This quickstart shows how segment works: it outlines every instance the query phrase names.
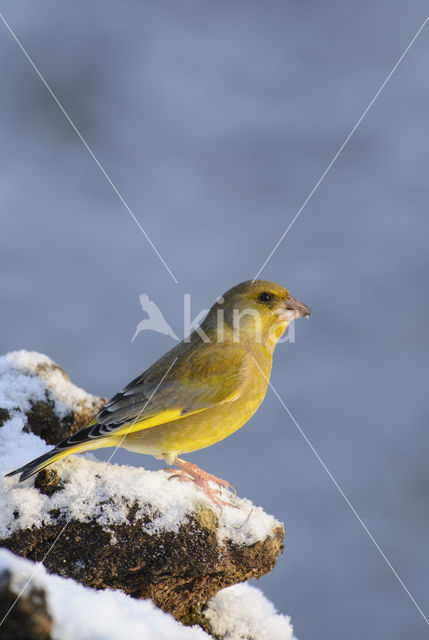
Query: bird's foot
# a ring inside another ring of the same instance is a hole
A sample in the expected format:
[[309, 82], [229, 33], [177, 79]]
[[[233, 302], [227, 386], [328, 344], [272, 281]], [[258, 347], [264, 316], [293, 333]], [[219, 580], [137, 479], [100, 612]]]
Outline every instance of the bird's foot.
[[[227, 506], [237, 507], [229, 502], [223, 500], [218, 496], [221, 492], [221, 487], [230, 488], [236, 493], [235, 488], [228, 482], [204, 471], [194, 464], [177, 458], [174, 463], [179, 469], [167, 469], [176, 472], [168, 479], [176, 478], [183, 482], [193, 481], [196, 485], [200, 487], [207, 497], [218, 507]], [[218, 485], [218, 490], [211, 489], [210, 482]]]

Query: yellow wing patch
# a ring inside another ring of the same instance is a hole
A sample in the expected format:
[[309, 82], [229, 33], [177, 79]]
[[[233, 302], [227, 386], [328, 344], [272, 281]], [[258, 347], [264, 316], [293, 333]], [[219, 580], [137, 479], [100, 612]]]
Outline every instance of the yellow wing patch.
[[[112, 431], [112, 435], [117, 436], [125, 435], [154, 427], [162, 425], [166, 423], [184, 418], [207, 410], [210, 406], [191, 411], [184, 411], [181, 409], [170, 409], [162, 411], [155, 415], [147, 418], [143, 417], [144, 411], [142, 411], [142, 418], [138, 419]], [[227, 402], [234, 401], [240, 397], [241, 391], [239, 390], [232, 393], [217, 404], [223, 404]]]
[[181, 409], [174, 409], [162, 411], [156, 415], [145, 419], [138, 419], [134, 422], [129, 423], [112, 432], [115, 436], [119, 436], [147, 429], [167, 423], [205, 410], [204, 408], [186, 413], [182, 413]]

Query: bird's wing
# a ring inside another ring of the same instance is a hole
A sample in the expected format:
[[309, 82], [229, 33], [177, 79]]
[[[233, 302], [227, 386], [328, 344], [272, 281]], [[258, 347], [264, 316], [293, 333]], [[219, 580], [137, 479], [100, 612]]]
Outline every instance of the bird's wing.
[[184, 356], [175, 348], [130, 383], [103, 406], [92, 423], [67, 439], [67, 446], [110, 435], [117, 436], [153, 427], [203, 411], [220, 404], [236, 400], [241, 394], [246, 378], [246, 366], [248, 355], [239, 345], [208, 345]]

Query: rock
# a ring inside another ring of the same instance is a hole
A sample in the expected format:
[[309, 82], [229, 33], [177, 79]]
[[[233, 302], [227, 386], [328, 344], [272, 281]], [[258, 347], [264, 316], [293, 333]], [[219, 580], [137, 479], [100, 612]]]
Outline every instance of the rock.
[[[98, 589], [118, 589], [136, 598], [151, 598], [156, 605], [188, 625], [200, 621], [203, 605], [223, 588], [264, 574], [272, 570], [283, 547], [284, 527], [260, 508], [223, 490], [222, 498], [233, 503], [234, 507], [215, 508], [193, 483], [180, 483], [164, 471], [150, 472], [143, 469], [98, 462], [81, 456], [71, 456], [40, 472], [36, 477], [19, 484], [16, 477], [2, 479], [0, 498], [0, 545], [23, 557], [43, 562], [48, 571]], [[0, 415], [5, 420], [0, 428], [0, 474], [5, 473], [48, 450], [45, 442], [52, 444], [88, 423], [103, 401], [74, 386], [61, 369], [44, 355], [16, 352], [0, 359]]]
[[49, 640], [51, 636], [52, 619], [47, 610], [46, 595], [44, 589], [29, 584], [28, 588], [21, 594], [21, 589], [16, 585], [12, 572], [8, 569], [0, 569], [0, 612], [1, 634], [2, 640]]
[[[134, 599], [118, 590], [97, 590], [84, 586], [73, 580], [47, 573], [44, 567], [17, 556], [5, 549], [0, 549], [0, 576], [7, 575], [7, 597], [3, 600], [0, 581], [0, 638], [7, 640], [51, 640], [68, 640], [72, 638], [91, 640], [98, 638], [105, 640], [165, 640], [169, 638], [176, 640], [268, 640], [293, 640], [293, 630], [289, 618], [278, 614], [272, 605], [257, 588], [246, 584], [235, 585], [221, 591], [198, 611], [195, 616], [198, 625], [186, 626], [158, 608], [150, 600]], [[25, 602], [28, 590], [24, 591], [22, 604], [17, 598], [29, 580], [33, 591], [37, 592], [36, 599], [29, 605]], [[11, 601], [17, 603], [7, 616]], [[52, 624], [51, 636], [48, 630]]]
[[0, 427], [7, 421], [10, 419], [10, 414], [8, 410], [6, 409], [0, 408]]
[[[73, 385], [63, 369], [51, 361], [42, 361], [34, 366], [32, 370], [46, 385], [45, 398], [38, 400], [30, 400], [30, 410], [26, 412], [27, 420], [24, 430], [38, 435], [48, 444], [53, 445], [66, 438], [83, 427], [85, 427], [108, 399], [100, 398], [87, 394]], [[67, 397], [60, 397], [68, 387], [75, 395], [71, 403]], [[59, 407], [59, 402], [67, 402], [66, 410]], [[56, 393], [60, 388], [63, 393]]]
[[[282, 546], [283, 532], [282, 527], [277, 527], [264, 539], [249, 545], [236, 544], [232, 540], [220, 541], [217, 534], [217, 518], [199, 517], [198, 511], [179, 527], [177, 532], [167, 531], [154, 535], [147, 532], [142, 521], [134, 519], [131, 508], [126, 523], [111, 526], [107, 531], [95, 521], [81, 522], [72, 519], [67, 522], [58, 513], [57, 524], [20, 530], [8, 538], [0, 541], [0, 545], [23, 557], [41, 561], [59, 535], [58, 540], [43, 562], [49, 571], [65, 577], [71, 577], [85, 585], [100, 589], [108, 587], [118, 589], [137, 598], [151, 598], [161, 609], [172, 614], [180, 621], [192, 624], [194, 620], [194, 610], [224, 587], [262, 575], [273, 569]], [[67, 529], [61, 534], [65, 525]]]

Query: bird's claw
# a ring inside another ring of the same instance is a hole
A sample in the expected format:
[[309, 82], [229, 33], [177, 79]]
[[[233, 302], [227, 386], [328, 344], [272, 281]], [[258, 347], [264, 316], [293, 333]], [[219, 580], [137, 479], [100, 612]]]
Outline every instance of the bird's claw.
[[[175, 472], [168, 479], [176, 478], [180, 481], [185, 482], [192, 481], [199, 486], [208, 498], [218, 507], [222, 510], [222, 506], [230, 506], [238, 508], [231, 503], [220, 499], [222, 488], [231, 489], [236, 496], [237, 490], [228, 482], [204, 471], [194, 464], [176, 458], [175, 464], [180, 468], [178, 469], [168, 468], [164, 470]], [[210, 486], [210, 482], [215, 484], [219, 487], [215, 490]]]

